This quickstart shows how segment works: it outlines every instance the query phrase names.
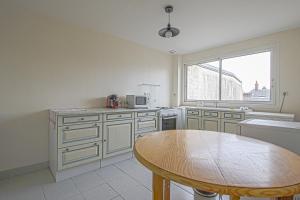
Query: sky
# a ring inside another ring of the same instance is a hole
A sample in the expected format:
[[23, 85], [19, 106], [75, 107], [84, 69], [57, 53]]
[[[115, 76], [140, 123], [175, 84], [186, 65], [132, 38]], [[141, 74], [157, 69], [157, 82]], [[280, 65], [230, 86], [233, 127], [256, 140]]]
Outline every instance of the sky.
[[[264, 86], [268, 89], [270, 89], [270, 60], [271, 53], [269, 52], [262, 52], [264, 53], [255, 54], [244, 56], [232, 58], [224, 59], [222, 61], [222, 69], [229, 71], [235, 74], [242, 82], [243, 91], [245, 92], [249, 92], [250, 90], [254, 89], [255, 82], [258, 81], [259, 85], [259, 89], [260, 89]], [[216, 66], [216, 62], [211, 62], [213, 63], [207, 63]]]

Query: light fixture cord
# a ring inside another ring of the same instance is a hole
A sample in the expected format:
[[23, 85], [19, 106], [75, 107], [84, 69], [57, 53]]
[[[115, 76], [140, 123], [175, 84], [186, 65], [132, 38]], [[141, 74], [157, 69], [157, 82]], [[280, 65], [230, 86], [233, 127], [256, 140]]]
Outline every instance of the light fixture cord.
[[169, 25], [170, 23], [170, 13], [168, 13]]

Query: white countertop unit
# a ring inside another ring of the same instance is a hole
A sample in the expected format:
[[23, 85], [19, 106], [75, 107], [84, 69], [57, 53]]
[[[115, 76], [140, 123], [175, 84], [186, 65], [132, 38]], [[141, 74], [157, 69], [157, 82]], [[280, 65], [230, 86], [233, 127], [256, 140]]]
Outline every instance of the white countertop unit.
[[280, 121], [271, 120], [255, 119], [249, 119], [243, 121], [239, 123], [242, 136], [246, 136], [264, 141], [275, 144], [288, 149], [300, 155], [300, 148], [299, 144], [300, 138], [300, 122]]
[[300, 133], [300, 122], [281, 121], [270, 120], [256, 119], [249, 119], [241, 122], [239, 124], [243, 126], [256, 126], [272, 128], [273, 128], [292, 129]]
[[256, 112], [248, 111], [250, 112], [246, 112], [246, 118], [250, 118], [267, 119], [271, 119], [278, 120], [283, 121], [281, 120], [290, 121], [294, 121], [295, 116], [294, 114], [284, 113], [265, 112]]

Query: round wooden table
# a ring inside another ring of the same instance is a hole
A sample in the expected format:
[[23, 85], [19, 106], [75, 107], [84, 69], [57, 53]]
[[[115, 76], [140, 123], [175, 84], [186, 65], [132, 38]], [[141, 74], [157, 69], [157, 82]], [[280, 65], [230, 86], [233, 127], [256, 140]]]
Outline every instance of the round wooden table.
[[174, 130], [170, 131], [162, 131], [147, 135], [137, 140], [134, 147], [134, 153], [138, 161], [153, 172], [153, 200], [170, 200], [170, 180], [195, 188], [210, 192], [230, 195], [232, 200], [238, 200], [240, 196], [257, 197], [275, 197], [279, 199], [292, 199], [294, 195], [300, 193], [300, 156], [276, 145], [245, 137], [231, 134], [215, 132], [195, 130]]

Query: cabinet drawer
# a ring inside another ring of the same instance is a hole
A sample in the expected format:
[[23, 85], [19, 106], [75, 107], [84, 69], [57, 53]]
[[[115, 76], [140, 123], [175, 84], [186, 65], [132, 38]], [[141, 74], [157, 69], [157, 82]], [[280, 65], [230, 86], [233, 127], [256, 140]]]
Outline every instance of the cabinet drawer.
[[203, 116], [206, 117], [210, 117], [219, 118], [219, 112], [215, 111], [203, 111]]
[[239, 120], [243, 120], [244, 118], [244, 114], [242, 113], [229, 112], [225, 112], [227, 113], [224, 113], [224, 119]]
[[58, 170], [61, 170], [87, 163], [101, 159], [102, 155], [102, 143], [100, 142], [95, 142], [97, 143], [92, 143], [81, 145], [64, 148], [58, 150]]
[[136, 113], [136, 117], [143, 117], [156, 116], [156, 112], [152, 111], [154, 112], [138, 112]]
[[59, 148], [69, 146], [81, 144], [95, 141], [102, 140], [102, 124], [100, 123], [94, 123], [92, 124], [82, 124], [59, 127], [58, 128], [58, 146]]
[[187, 110], [187, 115], [189, 115], [200, 116], [201, 114], [200, 110]]
[[132, 119], [133, 117], [133, 113], [117, 113], [113, 114], [106, 114], [105, 117], [106, 115], [106, 120], [111, 120], [126, 119]]
[[153, 131], [157, 131], [157, 121], [158, 121], [156, 117], [152, 118], [148, 118], [136, 119], [135, 122], [135, 129], [137, 133], [149, 132]]
[[62, 124], [81, 123], [79, 122], [94, 122], [101, 121], [100, 116], [101, 115], [81, 115], [79, 116], [63, 116], [62, 119]]
[[244, 114], [238, 113], [234, 113], [236, 114], [232, 114], [232, 118], [235, 119], [239, 119], [240, 120], [244, 118], [243, 115]]
[[224, 113], [224, 118], [231, 119], [232, 118], [232, 114], [230, 113]]

